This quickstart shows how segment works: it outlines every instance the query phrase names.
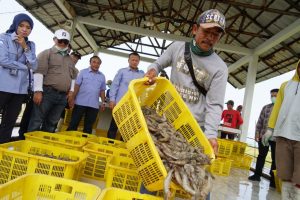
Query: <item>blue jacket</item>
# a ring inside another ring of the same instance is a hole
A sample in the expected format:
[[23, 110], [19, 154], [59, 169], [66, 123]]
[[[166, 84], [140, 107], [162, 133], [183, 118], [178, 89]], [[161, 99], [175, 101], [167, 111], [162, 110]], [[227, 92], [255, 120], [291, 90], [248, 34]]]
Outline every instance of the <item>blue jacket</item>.
[[[17, 94], [27, 94], [27, 91], [29, 83], [28, 68], [32, 69], [33, 71], [37, 69], [37, 61], [35, 51], [35, 45], [32, 41], [27, 41], [27, 46], [31, 49], [25, 53], [22, 47], [16, 42], [14, 40], [16, 34], [15, 33], [6, 33], [0, 34], [0, 91], [12, 93]], [[15, 71], [14, 75], [12, 75], [11, 70]]]

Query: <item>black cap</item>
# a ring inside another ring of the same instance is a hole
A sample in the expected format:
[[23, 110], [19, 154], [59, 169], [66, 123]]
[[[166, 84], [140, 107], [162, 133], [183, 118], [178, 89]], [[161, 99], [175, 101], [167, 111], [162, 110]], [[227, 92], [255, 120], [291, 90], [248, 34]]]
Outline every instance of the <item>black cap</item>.
[[234, 101], [233, 100], [229, 100], [224, 104], [227, 104], [234, 105]]

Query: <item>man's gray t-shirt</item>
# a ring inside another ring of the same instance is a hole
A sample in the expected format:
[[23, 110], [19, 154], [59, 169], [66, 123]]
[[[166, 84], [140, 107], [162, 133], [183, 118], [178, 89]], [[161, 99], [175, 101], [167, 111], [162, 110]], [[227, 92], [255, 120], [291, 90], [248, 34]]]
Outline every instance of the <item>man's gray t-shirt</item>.
[[204, 127], [207, 138], [216, 138], [223, 108], [225, 93], [228, 75], [228, 70], [226, 65], [222, 59], [215, 53], [209, 56], [198, 56], [191, 52], [192, 59], [195, 76], [199, 84], [207, 90], [207, 96], [202, 95], [194, 84], [187, 65], [184, 60], [185, 42], [174, 42], [157, 60], [148, 67], [148, 70], [153, 68], [158, 72], [162, 69], [171, 66], [171, 81], [187, 105], [200, 126]]

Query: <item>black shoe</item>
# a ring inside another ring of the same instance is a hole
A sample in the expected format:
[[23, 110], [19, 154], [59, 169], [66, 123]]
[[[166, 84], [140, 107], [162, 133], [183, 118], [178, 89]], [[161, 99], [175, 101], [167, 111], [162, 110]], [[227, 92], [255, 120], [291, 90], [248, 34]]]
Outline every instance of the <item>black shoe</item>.
[[270, 182], [269, 187], [272, 188], [274, 188], [275, 190], [276, 186], [275, 183], [271, 181]]
[[248, 180], [255, 181], [260, 181], [261, 180], [259, 176], [255, 175], [251, 175], [253, 176], [249, 176], [248, 179]]

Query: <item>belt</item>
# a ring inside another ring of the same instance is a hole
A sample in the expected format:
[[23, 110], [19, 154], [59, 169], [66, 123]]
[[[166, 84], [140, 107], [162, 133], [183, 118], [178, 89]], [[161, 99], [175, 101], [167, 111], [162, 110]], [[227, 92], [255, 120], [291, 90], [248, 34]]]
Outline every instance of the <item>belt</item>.
[[67, 93], [68, 92], [60, 91], [56, 89], [51, 86], [44, 85], [42, 86], [53, 91], [59, 94], [63, 94], [66, 95]]

